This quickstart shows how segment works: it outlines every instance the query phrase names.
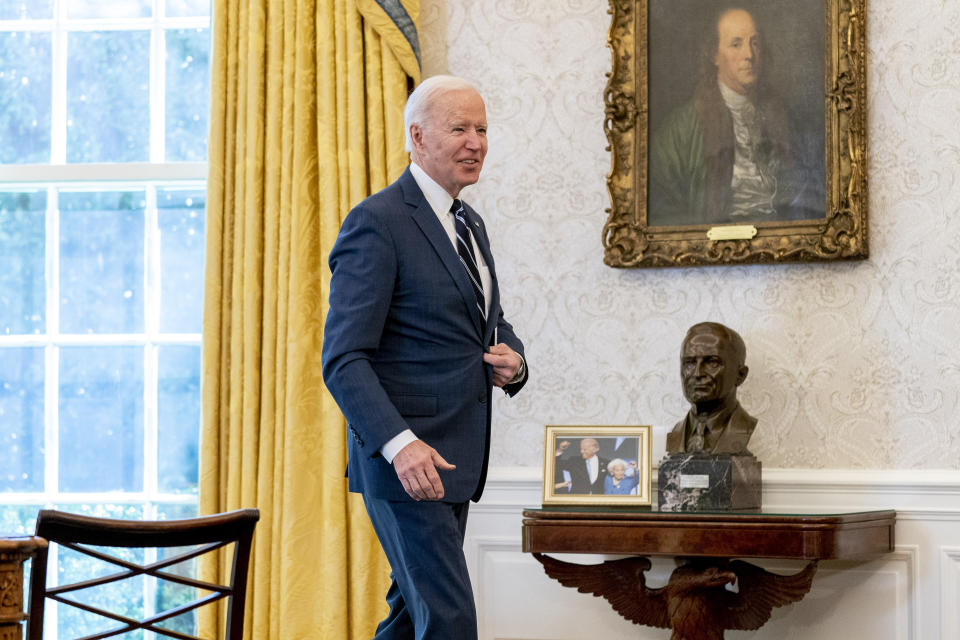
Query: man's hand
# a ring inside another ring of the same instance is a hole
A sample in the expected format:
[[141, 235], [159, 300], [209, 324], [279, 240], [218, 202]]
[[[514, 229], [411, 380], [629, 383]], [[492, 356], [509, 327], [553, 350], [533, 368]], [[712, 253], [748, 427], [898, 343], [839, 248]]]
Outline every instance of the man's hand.
[[483, 359], [485, 363], [490, 364], [493, 368], [493, 384], [498, 387], [502, 387], [511, 381], [519, 371], [522, 361], [521, 357], [508, 346], [502, 342], [496, 345], [491, 346], [487, 352], [483, 354]]
[[415, 440], [402, 448], [393, 459], [393, 465], [406, 492], [416, 501], [427, 500], [441, 500], [444, 496], [444, 489], [436, 468], [444, 470], [455, 470], [455, 465], [449, 463], [434, 449], [421, 440]]

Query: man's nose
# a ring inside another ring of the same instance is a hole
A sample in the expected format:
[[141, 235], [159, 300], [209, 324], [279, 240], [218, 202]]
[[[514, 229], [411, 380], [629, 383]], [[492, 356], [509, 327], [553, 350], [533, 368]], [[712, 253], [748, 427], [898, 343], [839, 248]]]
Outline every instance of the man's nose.
[[466, 146], [470, 149], [479, 149], [481, 146], [481, 137], [479, 133], [474, 129], [468, 131], [466, 135]]

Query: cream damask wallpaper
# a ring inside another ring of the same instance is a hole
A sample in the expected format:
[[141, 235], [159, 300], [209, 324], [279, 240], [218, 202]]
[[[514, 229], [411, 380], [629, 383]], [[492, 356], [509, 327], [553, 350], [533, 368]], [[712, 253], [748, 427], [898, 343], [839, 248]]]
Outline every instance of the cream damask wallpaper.
[[603, 127], [603, 91], [611, 55], [605, 44], [609, 25], [608, 0], [422, 0], [420, 24], [424, 74], [453, 73], [476, 81], [487, 101], [490, 147], [482, 179], [464, 195], [485, 218], [492, 237], [506, 313], [526, 342], [532, 378], [519, 396], [495, 400], [493, 465], [539, 467], [544, 424], [652, 424], [655, 428], [655, 461], [662, 455], [666, 430], [687, 410], [679, 385], [679, 346], [687, 326], [704, 319], [720, 321], [740, 331], [747, 343], [750, 374], [741, 391], [742, 404], [761, 421], [750, 447], [768, 467], [813, 468], [960, 469], [960, 67], [960, 4], [954, 0], [868, 0], [868, 51], [870, 259], [859, 263], [615, 271], [602, 263], [601, 233], [608, 201], [604, 178], [610, 167]]

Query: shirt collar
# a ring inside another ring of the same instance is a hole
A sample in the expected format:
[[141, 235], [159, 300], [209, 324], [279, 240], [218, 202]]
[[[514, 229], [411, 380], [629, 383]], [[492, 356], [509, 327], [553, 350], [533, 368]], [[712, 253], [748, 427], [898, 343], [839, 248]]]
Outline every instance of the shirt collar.
[[448, 213], [454, 200], [445, 189], [434, 180], [415, 162], [411, 162], [410, 169], [412, 175], [423, 193], [425, 198], [437, 216], [442, 216]]
[[718, 80], [719, 89], [725, 103], [730, 110], [740, 110], [753, 104], [747, 96], [741, 94], [726, 86], [722, 80]]

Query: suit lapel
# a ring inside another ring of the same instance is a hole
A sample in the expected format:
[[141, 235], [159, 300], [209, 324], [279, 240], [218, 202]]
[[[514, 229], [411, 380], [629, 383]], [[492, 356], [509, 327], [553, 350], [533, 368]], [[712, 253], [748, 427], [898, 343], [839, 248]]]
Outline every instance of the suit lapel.
[[481, 330], [481, 320], [474, 292], [468, 276], [446, 232], [407, 167], [399, 180], [403, 190], [405, 203], [410, 207], [410, 215], [427, 238], [454, 282], [464, 302], [467, 312], [471, 318], [478, 335]]

